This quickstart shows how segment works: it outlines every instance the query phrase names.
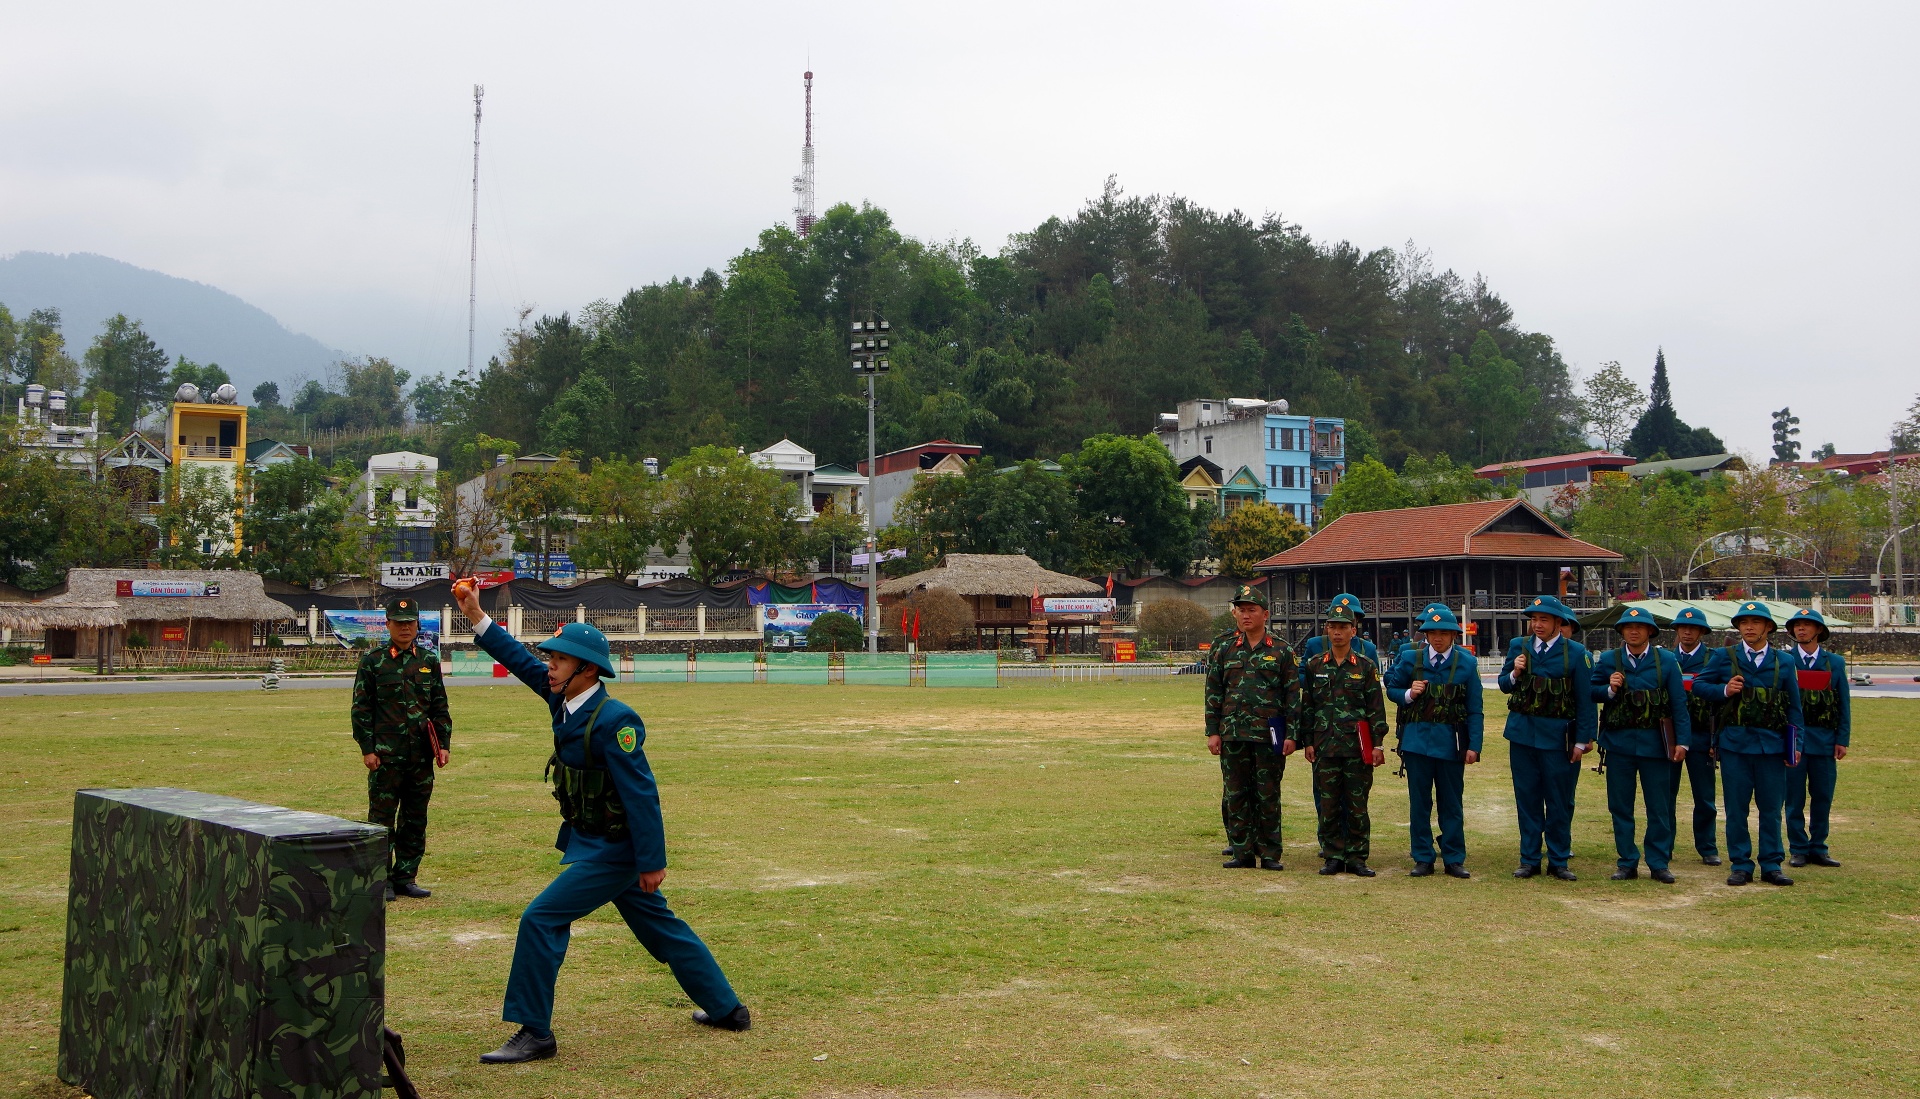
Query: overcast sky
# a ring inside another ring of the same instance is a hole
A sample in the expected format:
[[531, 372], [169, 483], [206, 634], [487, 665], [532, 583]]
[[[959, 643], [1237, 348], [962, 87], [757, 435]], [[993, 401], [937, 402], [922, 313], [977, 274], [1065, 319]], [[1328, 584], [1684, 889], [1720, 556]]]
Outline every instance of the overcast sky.
[[812, 59], [820, 204], [867, 200], [887, 208], [903, 232], [926, 239], [971, 238], [990, 251], [1052, 214], [1070, 215], [1114, 173], [1129, 193], [1177, 193], [1213, 207], [1280, 213], [1318, 238], [1397, 248], [1411, 237], [1443, 268], [1484, 273], [1526, 327], [1550, 334], [1581, 373], [1618, 358], [1645, 384], [1664, 344], [1682, 417], [1751, 452], [1769, 447], [1768, 411], [1788, 403], [1803, 419], [1803, 441], [1872, 450], [1920, 386], [1908, 333], [1916, 299], [1916, 11], [1914, 5], [1702, 4], [674, 4], [191, 4], [41, 4], [10, 10], [0, 98], [0, 251], [91, 251], [225, 288], [334, 347], [390, 356], [420, 374], [465, 363], [472, 84], [485, 84], [480, 251], [481, 358], [522, 303], [553, 312], [723, 263], [790, 211], [801, 140], [801, 73]]

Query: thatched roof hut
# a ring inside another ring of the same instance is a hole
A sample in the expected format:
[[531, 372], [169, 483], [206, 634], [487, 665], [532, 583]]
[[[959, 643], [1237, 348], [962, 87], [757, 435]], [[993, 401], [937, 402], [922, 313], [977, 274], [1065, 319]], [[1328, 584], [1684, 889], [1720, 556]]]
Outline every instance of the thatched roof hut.
[[125, 624], [125, 617], [113, 603], [52, 601], [38, 602], [0, 602], [0, 628], [15, 630], [54, 629], [76, 630], [85, 629], [111, 629]]
[[[93, 655], [100, 641], [99, 631], [123, 627], [128, 635], [138, 634], [155, 647], [206, 649], [219, 640], [237, 652], [252, 646], [256, 623], [281, 621], [298, 616], [292, 607], [266, 596], [261, 576], [246, 570], [73, 569], [69, 571], [65, 593], [28, 606], [35, 615], [69, 612], [105, 612], [118, 617], [107, 626], [64, 626], [46, 622], [48, 646], [56, 657]], [[184, 594], [158, 595], [143, 593], [153, 584], [168, 584]]]
[[1069, 575], [1046, 570], [1026, 555], [955, 554], [946, 555], [942, 566], [884, 582], [879, 589], [882, 596], [903, 597], [921, 589], [941, 588], [966, 597], [1009, 596], [1031, 597], [1036, 591], [1041, 596], [1100, 595], [1104, 589], [1094, 583]]

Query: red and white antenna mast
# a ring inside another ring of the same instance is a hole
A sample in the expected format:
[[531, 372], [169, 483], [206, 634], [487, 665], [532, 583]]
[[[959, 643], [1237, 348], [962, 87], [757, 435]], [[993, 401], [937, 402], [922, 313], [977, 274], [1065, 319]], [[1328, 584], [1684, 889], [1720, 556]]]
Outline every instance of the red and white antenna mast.
[[807, 236], [816, 220], [815, 207], [815, 166], [812, 136], [811, 101], [813, 73], [808, 71], [804, 73], [805, 93], [805, 138], [802, 151], [801, 172], [793, 178], [793, 189], [796, 196], [796, 205], [794, 209], [796, 230], [803, 238]]

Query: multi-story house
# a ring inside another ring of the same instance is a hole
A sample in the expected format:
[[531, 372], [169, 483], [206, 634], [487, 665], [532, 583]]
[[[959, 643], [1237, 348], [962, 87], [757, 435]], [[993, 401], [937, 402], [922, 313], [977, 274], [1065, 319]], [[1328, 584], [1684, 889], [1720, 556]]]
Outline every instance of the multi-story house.
[[1203, 398], [1180, 402], [1177, 413], [1161, 414], [1155, 434], [1180, 464], [1199, 456], [1226, 472], [1225, 484], [1254, 478], [1264, 489], [1265, 499], [1310, 526], [1315, 526], [1326, 497], [1345, 474], [1344, 419], [1290, 414], [1287, 402], [1239, 398]]

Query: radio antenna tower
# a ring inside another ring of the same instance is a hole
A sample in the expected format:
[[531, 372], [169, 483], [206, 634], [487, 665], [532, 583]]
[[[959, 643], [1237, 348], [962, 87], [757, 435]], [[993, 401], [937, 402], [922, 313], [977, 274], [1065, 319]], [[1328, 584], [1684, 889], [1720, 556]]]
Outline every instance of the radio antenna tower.
[[815, 209], [815, 173], [814, 152], [812, 140], [811, 100], [813, 73], [809, 70], [804, 73], [805, 93], [805, 138], [802, 151], [801, 171], [793, 180], [793, 189], [796, 196], [796, 205], [794, 209], [796, 230], [803, 238], [807, 236], [816, 220]]
[[477, 309], [477, 229], [478, 207], [478, 178], [483, 86], [477, 84], [473, 86], [474, 110], [474, 144], [472, 190], [472, 210], [470, 240], [470, 276], [469, 325], [466, 374], [471, 378], [474, 364], [475, 334]]

